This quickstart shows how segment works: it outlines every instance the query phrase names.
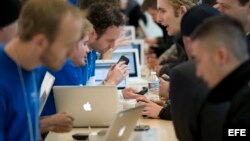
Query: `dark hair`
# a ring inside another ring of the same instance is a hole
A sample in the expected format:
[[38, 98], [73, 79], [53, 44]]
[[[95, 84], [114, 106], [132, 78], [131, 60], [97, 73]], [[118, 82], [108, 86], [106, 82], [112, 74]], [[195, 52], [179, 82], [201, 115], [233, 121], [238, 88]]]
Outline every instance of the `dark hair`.
[[144, 0], [144, 1], [141, 7], [142, 11], [145, 11], [150, 8], [155, 9], [157, 9], [157, 0]]
[[119, 7], [119, 0], [78, 0], [78, 6], [81, 10], [85, 10], [89, 8], [92, 4], [102, 2], [107, 2], [111, 3], [111, 4], [116, 6]]
[[118, 27], [123, 25], [124, 24], [124, 20], [122, 15], [120, 11], [117, 7], [112, 6], [110, 3], [104, 2], [105, 3], [99, 2], [101, 3], [96, 3], [92, 5], [91, 6], [88, 10], [87, 18], [92, 24], [98, 36], [98, 38], [105, 33], [108, 28], [112, 26], [116, 26]]
[[238, 0], [238, 2], [239, 2], [241, 6], [246, 6], [244, 5], [250, 1], [248, 0]]
[[212, 45], [217, 44], [223, 45], [227, 50], [239, 60], [244, 60], [248, 58], [247, 47], [247, 42], [246, 37], [243, 26], [236, 20], [232, 18], [225, 16], [218, 16], [210, 18], [203, 23], [193, 32], [192, 37], [191, 35], [192, 40], [206, 40], [210, 47], [212, 47]]
[[206, 4], [212, 6], [216, 4], [216, 0], [202, 0], [202, 4]]

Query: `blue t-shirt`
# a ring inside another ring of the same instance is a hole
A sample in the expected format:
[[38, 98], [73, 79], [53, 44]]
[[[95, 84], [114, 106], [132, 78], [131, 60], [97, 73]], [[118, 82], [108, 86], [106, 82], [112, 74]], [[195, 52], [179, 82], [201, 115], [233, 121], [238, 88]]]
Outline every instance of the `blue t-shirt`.
[[[0, 67], [1, 65], [0, 74], [0, 114], [1, 112], [0, 121], [0, 141], [29, 141], [31, 136], [34, 141], [39, 141], [38, 112], [38, 108], [39, 102], [38, 91], [35, 83], [35, 77], [33, 71], [27, 71], [22, 69], [16, 65], [16, 63], [11, 60], [4, 51], [4, 46], [0, 46]], [[19, 75], [18, 68], [21, 70]], [[20, 82], [23, 78], [23, 83]]]
[[[92, 51], [88, 53], [87, 57], [87, 61], [84, 67], [83, 68], [83, 74], [84, 80], [89, 80], [90, 77], [94, 77], [95, 75], [96, 62], [97, 56], [96, 51], [92, 50]], [[85, 84], [86, 86], [86, 83]]]
[[[39, 86], [41, 85], [43, 78], [46, 72], [47, 71], [51, 73], [55, 78], [54, 86], [67, 85], [78, 85], [76, 86], [86, 85], [86, 84], [90, 77], [94, 76], [95, 74], [95, 68], [96, 52], [94, 51], [92, 51], [88, 53], [87, 59], [87, 63], [84, 67], [80, 67], [74, 66], [70, 60], [67, 60], [61, 70], [57, 71], [53, 71], [48, 69], [44, 67], [41, 67], [38, 69], [36, 71], [38, 78]], [[52, 91], [47, 100], [41, 115], [43, 116], [46, 115], [51, 115], [56, 113], [56, 108], [55, 106], [53, 93]]]
[[78, 1], [79, 0], [68, 0], [72, 5], [76, 6]]

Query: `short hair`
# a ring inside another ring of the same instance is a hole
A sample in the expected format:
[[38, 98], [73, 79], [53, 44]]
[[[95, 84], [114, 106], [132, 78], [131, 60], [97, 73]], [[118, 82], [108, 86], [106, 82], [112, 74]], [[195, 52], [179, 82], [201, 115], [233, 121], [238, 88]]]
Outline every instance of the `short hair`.
[[197, 1], [198, 0], [164, 0], [173, 6], [175, 14], [175, 16], [178, 16], [178, 11], [181, 6], [185, 6], [188, 10], [189, 9], [194, 6]]
[[101, 3], [96, 3], [90, 6], [87, 13], [87, 18], [92, 24], [96, 32], [98, 37], [97, 38], [101, 37], [106, 31], [109, 27], [114, 26], [118, 27], [124, 25], [124, 20], [122, 15], [120, 11], [117, 7], [112, 6], [110, 3], [104, 2], [99, 2]]
[[88, 35], [93, 29], [93, 27], [89, 20], [86, 19], [86, 17], [83, 21], [82, 32], [81, 37], [84, 37]]
[[82, 17], [80, 10], [79, 10], [68, 3], [62, 0], [28, 0], [24, 5], [20, 15], [20, 18], [18, 24], [18, 35], [20, 39], [24, 41], [28, 41], [31, 40], [34, 35], [42, 33], [43, 34], [48, 38], [49, 42], [53, 42], [57, 36], [61, 22], [63, 19], [65, 15], [69, 13], [73, 15], [77, 18], [81, 19]]
[[81, 10], [85, 10], [89, 8], [92, 4], [102, 2], [106, 2], [111, 3], [111, 4], [116, 6], [119, 7], [119, 0], [78, 0], [78, 6]]
[[241, 6], [245, 6], [246, 4], [247, 2], [248, 4], [249, 0], [238, 0], [238, 1]]
[[218, 16], [210, 18], [200, 25], [193, 33], [191, 37], [192, 40], [201, 40], [206, 42], [210, 48], [208, 48], [208, 50], [213, 48], [214, 46], [221, 45], [227, 49], [237, 60], [242, 61], [248, 59], [247, 42], [246, 37], [243, 26], [236, 20], [232, 18], [225, 16]]
[[144, 2], [143, 2], [141, 7], [142, 11], [145, 11], [149, 9], [149, 8], [156, 9], [157, 9], [157, 0], [144, 0]]

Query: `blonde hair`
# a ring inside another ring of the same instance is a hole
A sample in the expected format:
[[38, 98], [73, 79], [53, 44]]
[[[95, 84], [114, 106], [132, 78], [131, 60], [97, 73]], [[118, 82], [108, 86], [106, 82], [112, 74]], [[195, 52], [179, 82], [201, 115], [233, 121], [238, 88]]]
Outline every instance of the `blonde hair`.
[[185, 6], [187, 9], [187, 10], [194, 6], [197, 1], [198, 0], [166, 0], [166, 2], [172, 5], [174, 9], [175, 13], [175, 16], [178, 16], [178, 10], [179, 10], [181, 6]]
[[81, 37], [85, 37], [86, 36], [91, 32], [94, 30], [93, 27], [93, 26], [88, 19], [84, 18], [83, 21], [82, 32]]
[[78, 9], [66, 2], [62, 0], [28, 0], [23, 7], [22, 11], [21, 12], [19, 21], [18, 26], [18, 35], [20, 39], [24, 41], [28, 41], [32, 39], [33, 36], [39, 34], [43, 34], [47, 37], [49, 42], [53, 42], [57, 36], [59, 31], [59, 28], [63, 18], [65, 17], [65, 15], [69, 13], [77, 19], [81, 19], [82, 18], [82, 14], [79, 9]]

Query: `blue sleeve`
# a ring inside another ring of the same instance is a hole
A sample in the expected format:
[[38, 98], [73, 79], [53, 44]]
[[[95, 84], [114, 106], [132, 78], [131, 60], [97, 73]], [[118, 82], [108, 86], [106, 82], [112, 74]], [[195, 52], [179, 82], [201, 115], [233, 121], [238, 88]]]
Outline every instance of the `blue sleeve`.
[[93, 66], [91, 74], [91, 77], [94, 77], [95, 76], [95, 72], [96, 64], [94, 60], [92, 67]]
[[77, 0], [68, 0], [69, 2], [70, 3], [75, 6], [77, 5]]
[[95, 72], [96, 64], [97, 56], [96, 51], [93, 51], [93, 55], [92, 53], [93, 57], [92, 68], [93, 66], [92, 70], [91, 77], [94, 77], [95, 76]]
[[4, 141], [5, 139], [5, 131], [4, 133], [5, 129], [4, 131], [5, 127], [5, 117], [7, 116], [6, 111], [6, 105], [5, 101], [6, 101], [4, 97], [4, 93], [2, 88], [0, 91], [0, 111], [1, 115], [5, 115], [4, 116], [0, 116], [0, 141]]
[[37, 84], [37, 88], [40, 90], [41, 85], [44, 77], [47, 70], [45, 67], [40, 67], [36, 69], [35, 72], [36, 80]]

